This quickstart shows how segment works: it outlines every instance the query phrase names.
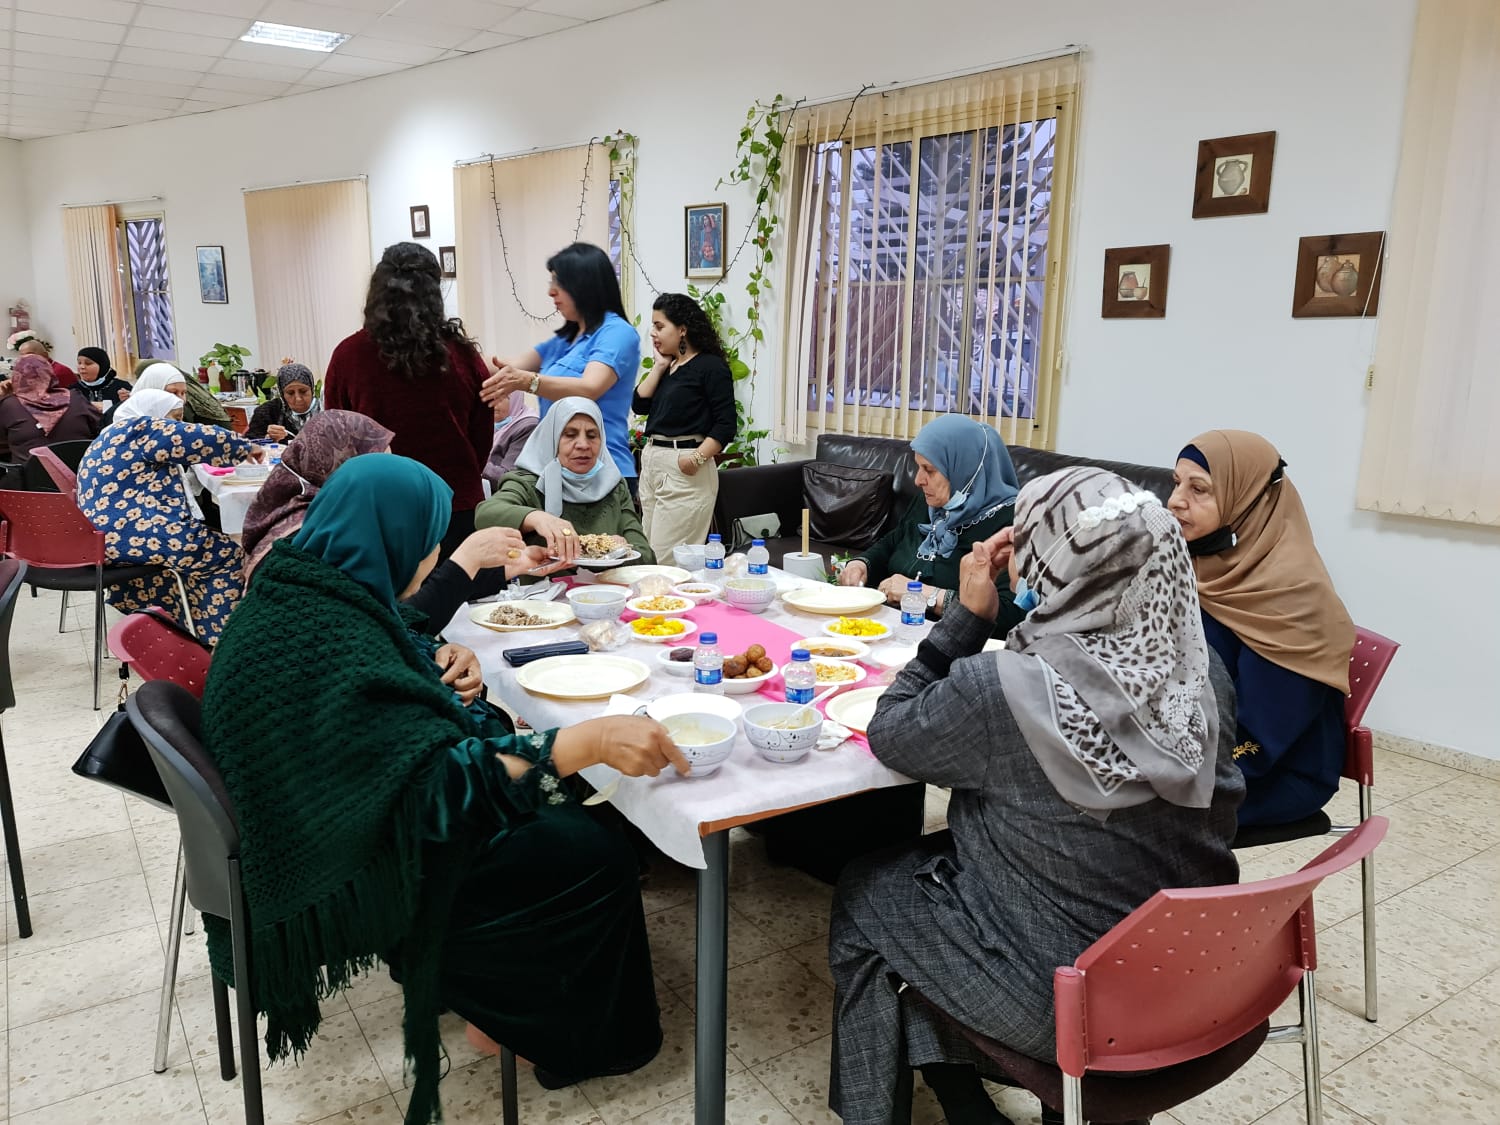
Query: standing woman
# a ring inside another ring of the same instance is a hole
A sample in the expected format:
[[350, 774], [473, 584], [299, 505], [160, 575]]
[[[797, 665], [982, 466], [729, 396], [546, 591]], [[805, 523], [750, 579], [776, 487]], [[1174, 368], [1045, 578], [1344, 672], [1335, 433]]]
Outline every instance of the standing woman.
[[607, 253], [597, 246], [576, 242], [555, 254], [545, 265], [551, 276], [548, 293], [565, 323], [554, 336], [508, 361], [491, 358], [495, 371], [483, 384], [484, 401], [492, 405], [518, 389], [539, 397], [544, 419], [552, 402], [579, 395], [597, 401], [604, 420], [606, 445], [632, 496], [637, 492], [636, 470], [629, 446], [629, 413], [633, 382], [640, 363], [640, 337], [625, 315], [618, 279]]
[[414, 459], [432, 469], [452, 490], [452, 515], [440, 547], [445, 557], [474, 530], [473, 513], [483, 496], [481, 477], [493, 439], [493, 411], [479, 397], [488, 369], [459, 319], [445, 316], [439, 262], [429, 250], [406, 241], [387, 248], [372, 275], [364, 312], [364, 327], [338, 344], [325, 370], [324, 408], [361, 412], [393, 432], [392, 452]]
[[645, 416], [646, 445], [642, 451], [640, 494], [644, 530], [658, 559], [668, 557], [674, 546], [706, 540], [718, 489], [716, 457], [735, 436], [736, 418], [732, 375], [716, 332], [699, 304], [683, 293], [660, 294], [653, 306], [651, 338], [658, 357], [651, 371], [636, 388], [630, 405], [636, 414]]
[[286, 442], [300, 433], [303, 426], [322, 409], [315, 396], [315, 381], [312, 372], [304, 365], [297, 363], [287, 363], [280, 368], [277, 375], [278, 396], [257, 408], [249, 422], [246, 435], [251, 440], [268, 437], [277, 442]]
[[81, 394], [101, 412], [128, 398], [131, 391], [131, 384], [119, 376], [113, 368], [109, 354], [103, 348], [83, 347], [78, 351], [78, 380], [73, 389]]
[[1316, 814], [1337, 792], [1346, 750], [1344, 712], [1355, 629], [1316, 548], [1306, 511], [1275, 447], [1260, 435], [1238, 430], [1214, 430], [1198, 436], [1178, 454], [1170, 505], [1192, 553], [1205, 634], [1235, 681], [1238, 702], [1235, 759], [1247, 781], [1247, 795], [1238, 817], [1241, 826], [1284, 824]]

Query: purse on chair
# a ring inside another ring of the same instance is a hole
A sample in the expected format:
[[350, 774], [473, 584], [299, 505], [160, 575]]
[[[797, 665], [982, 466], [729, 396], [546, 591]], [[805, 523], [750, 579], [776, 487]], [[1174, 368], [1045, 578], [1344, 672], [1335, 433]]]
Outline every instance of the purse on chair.
[[162, 807], [171, 808], [171, 801], [139, 733], [130, 721], [122, 703], [110, 716], [73, 765], [71, 770], [80, 777], [99, 782], [151, 801]]

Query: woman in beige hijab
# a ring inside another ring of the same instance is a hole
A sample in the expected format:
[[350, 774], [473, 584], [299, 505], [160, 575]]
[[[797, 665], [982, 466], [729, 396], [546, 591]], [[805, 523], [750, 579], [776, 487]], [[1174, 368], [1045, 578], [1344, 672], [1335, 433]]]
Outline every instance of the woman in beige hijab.
[[1178, 456], [1170, 505], [1193, 555], [1206, 637], [1234, 678], [1238, 699], [1236, 759], [1247, 781], [1247, 797], [1239, 813], [1240, 826], [1283, 824], [1316, 814], [1337, 791], [1345, 753], [1344, 707], [1355, 628], [1318, 554], [1304, 507], [1276, 449], [1264, 437], [1240, 430], [1213, 430], [1196, 437]]

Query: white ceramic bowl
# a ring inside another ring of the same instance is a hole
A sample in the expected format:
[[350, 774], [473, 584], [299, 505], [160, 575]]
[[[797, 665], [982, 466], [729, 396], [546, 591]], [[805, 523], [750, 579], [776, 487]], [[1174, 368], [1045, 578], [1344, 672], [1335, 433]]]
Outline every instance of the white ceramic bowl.
[[725, 694], [730, 695], [747, 695], [755, 692], [768, 680], [779, 673], [773, 664], [772, 670], [754, 677], [734, 678], [725, 678], [723, 682]]
[[691, 679], [694, 673], [694, 666], [692, 660], [676, 661], [670, 659], [672, 649], [679, 647], [694, 647], [674, 645], [660, 652], [657, 659], [657, 665], [668, 674]]
[[884, 623], [870, 618], [855, 618], [878, 628], [878, 633], [857, 636], [839, 631], [838, 627], [843, 619], [837, 618], [824, 624], [821, 630], [828, 636], [840, 640], [857, 641], [863, 644], [868, 645], [889, 638], [892, 634], [892, 629]]
[[[631, 622], [631, 636], [635, 640], [656, 644], [670, 644], [674, 646], [684, 643], [697, 631], [697, 627], [693, 622], [678, 618], [656, 618], [640, 617]], [[655, 636], [636, 631], [634, 627], [637, 621], [674, 622], [683, 628], [670, 635]]]
[[[800, 638], [790, 646], [794, 649], [807, 649], [814, 658], [828, 660], [859, 661], [871, 655], [869, 647], [857, 639], [840, 636], [835, 638], [826, 636]], [[818, 651], [823, 648], [829, 651]]]
[[[652, 596], [630, 598], [625, 604], [628, 609], [642, 616], [675, 617], [692, 610], [698, 604], [690, 598], [669, 594]], [[656, 597], [664, 597], [674, 604], [670, 608], [647, 608], [646, 604], [654, 601]]]
[[725, 601], [734, 606], [752, 612], [763, 612], [775, 599], [777, 592], [776, 584], [767, 578], [731, 578], [723, 583], [723, 596]]
[[[662, 722], [690, 765], [689, 777], [700, 777], [712, 775], [730, 756], [736, 736], [735, 722], [707, 712], [691, 712], [670, 716]], [[692, 738], [684, 742], [684, 731], [692, 732]]]
[[689, 777], [701, 777], [711, 775], [731, 756], [742, 710], [738, 703], [716, 695], [688, 692], [659, 697], [646, 706], [646, 713], [671, 729], [670, 719], [693, 716], [701, 728], [712, 728], [720, 732], [722, 737], [712, 742], [693, 746], [679, 746], [691, 767]]
[[660, 721], [672, 715], [701, 712], [717, 715], [734, 723], [738, 723], [744, 708], [736, 701], [717, 695], [687, 691], [682, 691], [658, 697], [646, 705], [645, 710], [649, 716]]
[[271, 470], [269, 464], [245, 462], [235, 466], [231, 475], [234, 480], [253, 481], [266, 480]]
[[768, 725], [803, 710], [804, 705], [789, 703], [768, 703], [749, 708], [742, 717], [747, 738], [763, 757], [773, 762], [789, 763], [801, 760], [817, 743], [823, 724], [823, 717], [814, 709], [809, 711], [812, 720], [805, 725], [794, 729], [781, 729]]
[[581, 586], [567, 591], [567, 598], [579, 620], [586, 621], [618, 619], [624, 609], [629, 594], [624, 588], [600, 584]]
[[713, 583], [694, 581], [673, 586], [671, 591], [674, 595], [687, 598], [698, 604], [711, 602], [722, 596], [722, 587]]
[[705, 546], [701, 544], [693, 545], [677, 545], [673, 549], [673, 558], [677, 566], [692, 572], [696, 572], [703, 569], [705, 565]]

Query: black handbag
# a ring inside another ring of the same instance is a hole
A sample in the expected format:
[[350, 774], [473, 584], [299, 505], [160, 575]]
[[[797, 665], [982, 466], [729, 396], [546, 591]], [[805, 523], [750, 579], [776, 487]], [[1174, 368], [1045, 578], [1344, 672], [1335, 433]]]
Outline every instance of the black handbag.
[[99, 782], [166, 807], [171, 807], [171, 801], [141, 736], [122, 707], [109, 717], [71, 768], [80, 777]]

